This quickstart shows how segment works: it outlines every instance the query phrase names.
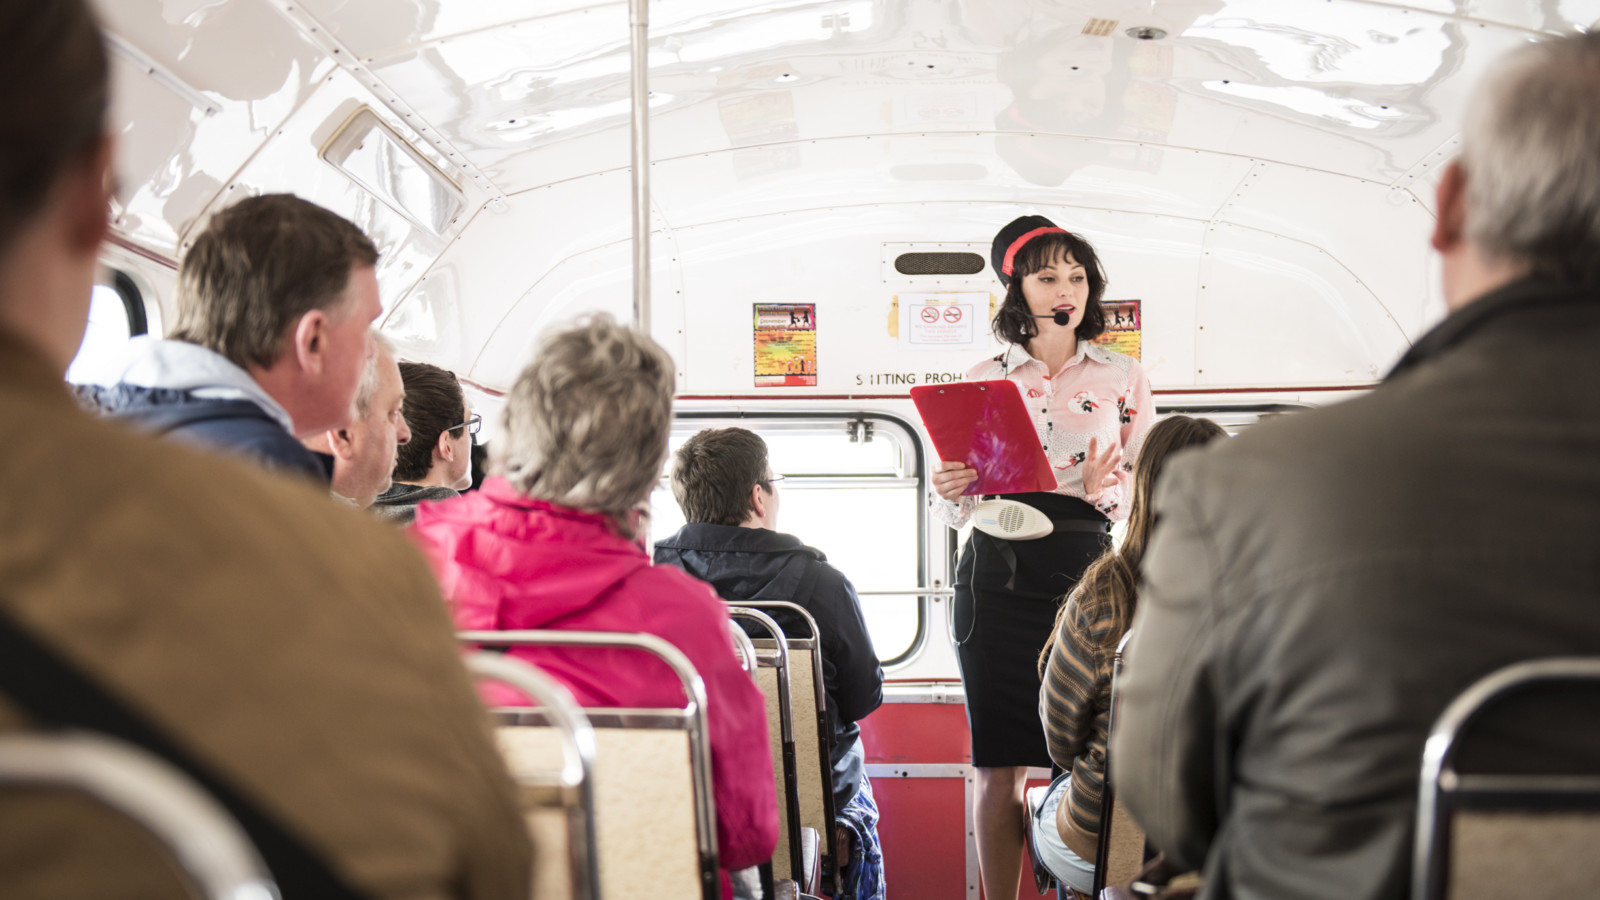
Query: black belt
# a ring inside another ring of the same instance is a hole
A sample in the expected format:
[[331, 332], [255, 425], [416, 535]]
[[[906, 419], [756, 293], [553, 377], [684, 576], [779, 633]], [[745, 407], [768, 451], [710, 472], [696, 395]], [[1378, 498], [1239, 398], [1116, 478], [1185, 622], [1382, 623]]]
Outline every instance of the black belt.
[[[1086, 533], [1109, 534], [1111, 527], [1110, 520], [1075, 519], [1051, 519], [1053, 530], [1052, 534], [1061, 533]], [[1008, 566], [1010, 575], [1005, 586], [1006, 591], [1015, 590], [1015, 586], [1018, 563], [1015, 551], [1011, 548], [1011, 541], [981, 531], [977, 533], [995, 542], [997, 550]]]
[[1054, 529], [1053, 533], [1068, 532], [1095, 533], [1109, 533], [1111, 529], [1111, 523], [1107, 521], [1099, 521], [1084, 519], [1051, 519]]

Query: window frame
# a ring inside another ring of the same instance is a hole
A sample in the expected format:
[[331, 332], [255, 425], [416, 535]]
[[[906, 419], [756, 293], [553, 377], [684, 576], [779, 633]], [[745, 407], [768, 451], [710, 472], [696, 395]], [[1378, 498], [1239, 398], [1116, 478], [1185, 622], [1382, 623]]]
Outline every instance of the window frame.
[[142, 292], [132, 277], [120, 269], [108, 268], [109, 280], [100, 282], [114, 290], [122, 302], [128, 321], [130, 339], [149, 334], [149, 316]]
[[[909, 459], [905, 467], [909, 472], [904, 477], [914, 481], [918, 497], [925, 500], [927, 488], [926, 450], [915, 427], [902, 416], [881, 410], [812, 409], [788, 411], [757, 409], [711, 410], [674, 410], [674, 423], [691, 420], [702, 427], [739, 426], [761, 431], [751, 423], [782, 422], [828, 421], [844, 423], [863, 421], [874, 423], [873, 439], [894, 439], [904, 453], [909, 450]], [[925, 650], [929, 637], [929, 599], [927, 595], [916, 596], [916, 619], [914, 636], [905, 651], [894, 657], [879, 661], [886, 673], [909, 665]], [[929, 589], [929, 512], [926, 502], [916, 502], [917, 549], [916, 576], [918, 587]], [[888, 425], [888, 429], [879, 429], [877, 422]]]

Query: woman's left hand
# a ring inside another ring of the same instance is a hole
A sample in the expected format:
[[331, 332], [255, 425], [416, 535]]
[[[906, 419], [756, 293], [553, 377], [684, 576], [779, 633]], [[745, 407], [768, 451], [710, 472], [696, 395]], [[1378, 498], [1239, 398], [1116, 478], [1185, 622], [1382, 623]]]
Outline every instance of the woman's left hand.
[[1093, 498], [1116, 483], [1115, 473], [1122, 457], [1121, 449], [1113, 444], [1108, 446], [1104, 454], [1099, 454], [1097, 438], [1091, 436], [1085, 460], [1082, 465], [1083, 484], [1086, 497]]

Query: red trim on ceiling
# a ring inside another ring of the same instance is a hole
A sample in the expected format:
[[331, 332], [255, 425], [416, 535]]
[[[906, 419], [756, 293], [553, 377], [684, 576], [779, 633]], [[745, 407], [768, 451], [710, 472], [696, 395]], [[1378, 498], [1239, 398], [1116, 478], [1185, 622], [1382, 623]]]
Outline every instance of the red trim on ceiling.
[[[1198, 395], [1333, 392], [1365, 391], [1375, 387], [1376, 383], [1369, 384], [1266, 387], [1177, 388], [1152, 390], [1155, 395], [1194, 396]], [[682, 401], [735, 401], [781, 399], [830, 400], [909, 400], [909, 395], [897, 394], [844, 394], [822, 395], [786, 393], [782, 394], [678, 395], [675, 399]]]
[[106, 242], [129, 252], [141, 258], [157, 264], [172, 271], [177, 271], [179, 267], [177, 262], [163, 254], [138, 244], [119, 233], [113, 231], [107, 235]]
[[[1366, 384], [1266, 387], [1175, 388], [1152, 390], [1154, 395], [1185, 396], [1252, 394], [1341, 392], [1366, 391], [1376, 387], [1376, 382]], [[910, 396], [901, 394], [783, 394], [677, 395], [676, 401], [746, 401], [779, 399], [836, 401], [891, 400], [907, 400]], [[495, 397], [503, 397], [505, 392], [462, 377], [462, 383], [484, 394]]]

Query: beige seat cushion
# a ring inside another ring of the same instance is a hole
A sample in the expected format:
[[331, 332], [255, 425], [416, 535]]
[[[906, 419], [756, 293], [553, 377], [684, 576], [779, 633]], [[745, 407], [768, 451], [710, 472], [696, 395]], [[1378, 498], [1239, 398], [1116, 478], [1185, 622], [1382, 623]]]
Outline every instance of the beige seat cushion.
[[1579, 812], [1541, 813], [1514, 812], [1494, 813], [1464, 812], [1454, 817], [1448, 896], [1453, 900], [1498, 900], [1509, 897], [1588, 897], [1600, 894], [1600, 814]]
[[816, 674], [810, 652], [797, 650], [790, 653], [790, 659], [796, 742], [797, 777], [803, 826], [816, 829], [820, 835], [831, 835], [833, 823], [828, 820], [824, 795], [831, 794], [831, 765], [823, 756], [819, 730], [815, 688]]
[[778, 669], [770, 667], [762, 667], [757, 669], [757, 682], [765, 698], [775, 785], [775, 795], [778, 800], [779, 838], [773, 854], [773, 878], [778, 879], [793, 879], [789, 848], [789, 829], [784, 798], [786, 789], [783, 765], [781, 715], [778, 686]]
[[[695, 827], [694, 802], [687, 733], [679, 730], [596, 727], [595, 795], [598, 856], [603, 898], [614, 900], [643, 896], [694, 897], [700, 896], [699, 853]], [[496, 729], [500, 745], [514, 776], [558, 770], [562, 758], [555, 730], [537, 726], [507, 726]], [[558, 878], [545, 870], [566, 868], [547, 864], [554, 859], [566, 859], [566, 842], [559, 834], [565, 823], [536, 810], [529, 815], [530, 828], [538, 828], [537, 837], [554, 839], [563, 850], [558, 858], [552, 849], [541, 852], [536, 897], [567, 896], [564, 870]]]

